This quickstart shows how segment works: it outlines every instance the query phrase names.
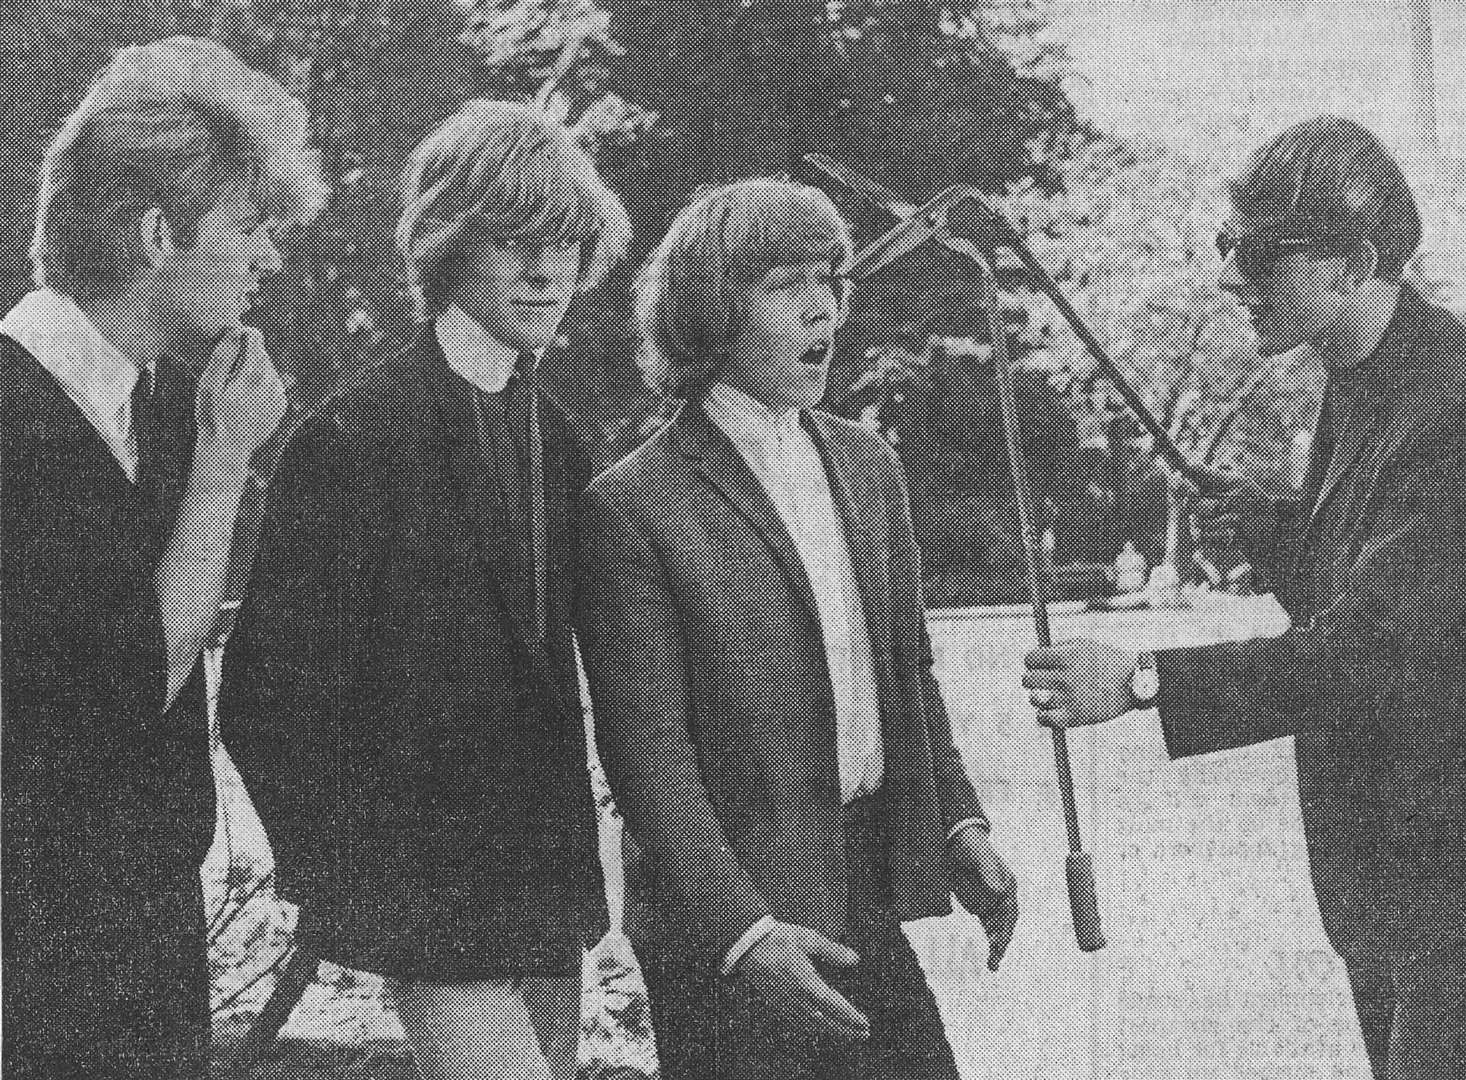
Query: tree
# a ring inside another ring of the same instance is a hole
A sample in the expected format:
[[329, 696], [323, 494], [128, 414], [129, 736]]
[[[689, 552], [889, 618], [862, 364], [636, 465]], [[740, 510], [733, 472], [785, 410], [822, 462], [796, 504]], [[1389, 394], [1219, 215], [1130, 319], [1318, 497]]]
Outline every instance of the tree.
[[[1065, 164], [1065, 189], [1054, 196], [1030, 188], [1013, 193], [1006, 208], [1025, 228], [1033, 249], [1180, 448], [1195, 464], [1236, 467], [1277, 492], [1299, 485], [1323, 379], [1298, 356], [1260, 359], [1246, 312], [1216, 285], [1221, 261], [1213, 241], [1226, 207], [1221, 178], [1232, 163], [1188, 156], [1160, 146], [1136, 146], [1101, 137]], [[1030, 363], [1044, 368], [1068, 390], [1089, 440], [1103, 445], [1150, 505], [1118, 506], [1110, 545], [1133, 541], [1153, 560], [1175, 566], [1187, 556], [1179, 496], [1152, 450], [1095, 370], [1096, 364], [1044, 297], [1029, 295], [1026, 331]], [[1163, 506], [1164, 531], [1156, 532], [1157, 510]]]

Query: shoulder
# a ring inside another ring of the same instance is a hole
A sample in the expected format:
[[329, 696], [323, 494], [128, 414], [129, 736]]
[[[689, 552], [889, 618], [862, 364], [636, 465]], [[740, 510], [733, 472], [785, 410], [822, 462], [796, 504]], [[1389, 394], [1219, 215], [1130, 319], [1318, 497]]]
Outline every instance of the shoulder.
[[684, 482], [689, 472], [686, 456], [679, 447], [685, 434], [675, 421], [665, 426], [640, 446], [598, 474], [587, 488], [587, 497], [614, 499], [624, 497], [637, 498], [654, 489], [664, 489]]
[[56, 423], [67, 414], [67, 399], [56, 380], [31, 353], [12, 338], [0, 334], [0, 407], [3, 411], [7, 435], [52, 434]]
[[880, 434], [858, 423], [815, 409], [810, 415], [823, 436], [841, 447], [850, 458], [885, 481], [901, 481], [901, 467], [894, 449]]
[[1466, 389], [1466, 324], [1458, 314], [1422, 298], [1412, 287], [1407, 285], [1401, 295], [1404, 324], [1402, 331], [1406, 338], [1404, 381], [1405, 392], [1427, 395], [1443, 394], [1447, 398], [1461, 396]]
[[401, 375], [403, 357], [395, 353], [371, 357], [337, 379], [319, 400], [312, 404], [284, 450], [274, 477], [277, 499], [289, 505], [309, 501], [349, 501], [359, 499], [361, 489], [383, 459], [392, 457], [393, 449], [413, 427], [402, 401], [410, 391]]

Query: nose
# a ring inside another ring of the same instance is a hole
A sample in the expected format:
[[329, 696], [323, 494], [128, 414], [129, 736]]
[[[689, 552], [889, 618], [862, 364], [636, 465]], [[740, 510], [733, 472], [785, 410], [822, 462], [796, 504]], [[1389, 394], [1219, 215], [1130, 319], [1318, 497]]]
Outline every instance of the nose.
[[572, 254], [562, 250], [556, 245], [526, 245], [519, 250], [521, 272], [524, 279], [537, 285], [544, 285], [555, 279], [575, 276], [576, 261]]
[[283, 267], [283, 258], [275, 241], [269, 230], [262, 228], [259, 233], [260, 238], [257, 246], [255, 262], [256, 268], [262, 276], [272, 276], [279, 273]]
[[829, 322], [838, 324], [843, 318], [845, 310], [844, 291], [840, 282], [820, 281], [811, 292], [811, 297], [806, 307], [806, 320], [813, 325]]

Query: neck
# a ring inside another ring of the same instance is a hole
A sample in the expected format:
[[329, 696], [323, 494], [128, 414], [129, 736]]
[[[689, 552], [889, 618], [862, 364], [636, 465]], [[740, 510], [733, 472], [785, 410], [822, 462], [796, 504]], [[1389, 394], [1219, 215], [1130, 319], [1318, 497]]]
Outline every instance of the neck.
[[718, 379], [723, 385], [737, 391], [768, 410], [772, 417], [781, 420], [798, 411], [801, 406], [801, 402], [778, 399], [772, 401], [754, 389], [726, 379]]
[[1377, 349], [1394, 317], [1399, 302], [1401, 287], [1400, 282], [1372, 279], [1362, 285], [1359, 292], [1328, 333], [1316, 346], [1331, 368], [1342, 371], [1351, 370], [1369, 358]]
[[165, 350], [164, 336], [142, 301], [126, 294], [74, 301], [101, 335], [115, 348], [142, 370], [150, 369]]

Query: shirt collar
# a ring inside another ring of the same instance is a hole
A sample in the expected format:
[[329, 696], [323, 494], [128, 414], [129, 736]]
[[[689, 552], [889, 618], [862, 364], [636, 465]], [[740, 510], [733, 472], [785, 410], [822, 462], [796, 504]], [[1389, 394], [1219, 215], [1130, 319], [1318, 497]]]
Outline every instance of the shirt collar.
[[46, 368], [104, 436], [114, 432], [122, 436], [129, 429], [131, 398], [140, 369], [100, 333], [74, 300], [51, 289], [41, 288], [26, 295], [0, 322], [0, 331], [14, 339]]
[[800, 409], [790, 409], [781, 414], [775, 414], [763, 403], [742, 391], [722, 382], [715, 382], [709, 389], [703, 402], [704, 412], [727, 434], [735, 439], [760, 440], [788, 436], [800, 430]]
[[469, 382], [486, 393], [496, 393], [503, 390], [514, 371], [519, 357], [518, 352], [494, 337], [475, 320], [456, 306], [449, 306], [436, 321], [435, 334], [450, 367]]

